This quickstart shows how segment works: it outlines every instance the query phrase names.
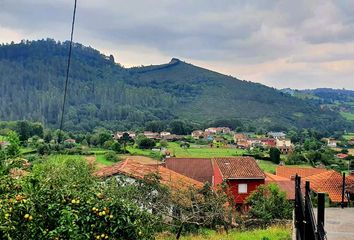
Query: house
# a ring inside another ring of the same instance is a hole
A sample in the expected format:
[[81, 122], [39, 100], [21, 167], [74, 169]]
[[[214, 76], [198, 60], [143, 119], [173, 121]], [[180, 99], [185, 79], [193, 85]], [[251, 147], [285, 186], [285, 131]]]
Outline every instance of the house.
[[227, 134], [231, 132], [231, 129], [227, 127], [213, 127], [205, 129], [205, 133], [208, 135], [218, 134], [222, 133], [223, 134]]
[[208, 182], [213, 185], [213, 169], [212, 164], [210, 158], [169, 158], [165, 160], [164, 166], [169, 169], [179, 173], [190, 178], [203, 183]]
[[337, 155], [336, 153], [336, 157], [340, 159], [344, 159], [348, 157], [350, 155], [342, 153], [338, 153]]
[[160, 132], [160, 137], [163, 138], [167, 136], [171, 135], [171, 133], [166, 131], [162, 131], [164, 132]]
[[287, 137], [285, 136], [287, 135], [283, 132], [268, 132], [267, 135], [273, 138], [280, 139]]
[[126, 131], [124, 132], [116, 132], [116, 134], [112, 137], [117, 140], [118, 140], [122, 138], [124, 133], [127, 133], [128, 134], [130, 138], [134, 139], [136, 137], [136, 133], [132, 131]]
[[136, 137], [136, 133], [132, 131], [129, 131], [127, 132], [130, 138], [135, 139]]
[[71, 144], [75, 144], [76, 142], [76, 140], [74, 139], [70, 139], [72, 138], [64, 140], [64, 143]]
[[327, 140], [327, 146], [332, 148], [336, 148], [337, 146], [337, 141], [333, 138], [329, 138], [325, 139]]
[[[329, 198], [332, 203], [340, 203], [342, 196], [342, 184], [343, 178], [341, 174], [333, 170], [328, 170], [320, 168], [301, 168], [295, 167], [279, 166], [276, 170], [276, 175], [293, 180], [294, 180], [296, 173], [302, 178], [301, 181], [303, 185], [307, 181], [309, 181], [311, 190], [316, 193], [321, 192], [325, 192]], [[354, 180], [347, 176], [347, 186], [351, 186], [354, 184]]]
[[236, 143], [241, 140], [246, 140], [247, 138], [247, 136], [245, 134], [241, 133], [236, 133], [236, 135], [235, 133], [233, 137], [234, 139], [235, 144]]
[[276, 139], [272, 138], [262, 138], [261, 141], [262, 146], [266, 148], [276, 147]]
[[224, 182], [228, 184], [230, 192], [234, 198], [237, 207], [244, 205], [246, 199], [252, 191], [254, 191], [257, 187], [265, 182], [265, 176], [264, 174], [257, 164], [254, 158], [250, 157], [229, 157], [227, 158], [172, 158], [166, 159], [165, 166], [169, 169], [194, 179], [201, 182], [208, 182], [215, 187]]
[[292, 152], [293, 150], [293, 146], [290, 139], [282, 139], [276, 138], [276, 146], [280, 151], [283, 154], [288, 154]]
[[143, 135], [147, 138], [152, 139], [158, 139], [160, 138], [160, 134], [158, 133], [153, 132], [149, 131], [144, 131]]
[[188, 189], [189, 187], [193, 187], [200, 188], [204, 185], [200, 182], [183, 175], [167, 168], [157, 164], [153, 165], [139, 163], [129, 158], [124, 161], [115, 164], [111, 166], [105, 167], [100, 169], [93, 174], [97, 177], [103, 178], [115, 177], [118, 179], [124, 176], [129, 178], [133, 181], [137, 179], [144, 179], [144, 177], [150, 174], [159, 174], [160, 178], [160, 183], [168, 187], [168, 188], [176, 193], [179, 191]]
[[295, 182], [285, 177], [279, 176], [269, 173], [265, 173], [266, 177], [265, 180], [265, 184], [269, 184], [274, 183], [279, 186], [279, 188], [281, 191], [285, 192], [288, 200], [295, 200]]
[[265, 175], [256, 162], [254, 158], [250, 157], [231, 157], [229, 158], [217, 158], [213, 159], [214, 169], [214, 184], [217, 185], [221, 184], [222, 182], [226, 182], [232, 195], [233, 195], [236, 206], [241, 206], [245, 204], [245, 201], [252, 191], [253, 192], [260, 185], [265, 184]]
[[317, 174], [322, 173], [327, 171], [327, 170], [322, 168], [302, 167], [296, 167], [282, 166], [278, 166], [276, 169], [276, 173], [275, 175], [287, 178], [287, 179], [294, 180], [296, 175], [297, 175], [303, 178]]
[[204, 131], [200, 130], [196, 130], [192, 132], [191, 135], [194, 139], [199, 139], [204, 137]]

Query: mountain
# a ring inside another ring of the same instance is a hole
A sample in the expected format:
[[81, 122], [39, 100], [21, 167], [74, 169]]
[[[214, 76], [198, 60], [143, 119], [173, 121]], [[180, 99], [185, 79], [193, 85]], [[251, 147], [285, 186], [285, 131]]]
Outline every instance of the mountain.
[[345, 118], [349, 121], [354, 121], [354, 91], [350, 90], [342, 89], [320, 88], [315, 89], [298, 90], [288, 89], [282, 89], [282, 91], [291, 95], [298, 98], [310, 100], [314, 104], [319, 105], [323, 109], [328, 109], [332, 111], [335, 111], [339, 113]]
[[[217, 120], [221, 123], [234, 120], [245, 128], [261, 129], [312, 128], [329, 131], [342, 130], [352, 127], [341, 115], [330, 109], [320, 108], [317, 104], [260, 84], [241, 80], [189, 64], [174, 58], [167, 64], [128, 68], [114, 62], [113, 56], [105, 56], [95, 49], [76, 43], [73, 48], [72, 64], [70, 74], [67, 108], [65, 119], [65, 128], [72, 130], [91, 130], [98, 126], [114, 129], [131, 129], [142, 128], [152, 123], [164, 125], [179, 119], [192, 128], [210, 124]], [[70, 43], [48, 40], [24, 41], [20, 43], [0, 46], [0, 121], [25, 119], [41, 122], [50, 127], [57, 128], [63, 95], [68, 47]]]

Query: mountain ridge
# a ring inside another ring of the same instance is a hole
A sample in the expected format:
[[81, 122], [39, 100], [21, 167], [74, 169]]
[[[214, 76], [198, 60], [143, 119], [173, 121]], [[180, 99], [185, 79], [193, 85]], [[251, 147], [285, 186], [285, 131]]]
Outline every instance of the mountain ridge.
[[[261, 130], [269, 129], [308, 128], [316, 128], [328, 131], [344, 130], [351, 126], [337, 113], [328, 109], [324, 110], [314, 103], [293, 97], [276, 89], [261, 84], [242, 80], [193, 65], [173, 57], [169, 63], [149, 66], [126, 68], [114, 62], [114, 57], [101, 54], [98, 50], [78, 44], [74, 44], [68, 96], [68, 102], [65, 123], [66, 129], [81, 130], [91, 130], [98, 126], [116, 129], [131, 129], [144, 128], [149, 122], [159, 122], [163, 124], [179, 119], [194, 128], [220, 120], [236, 119], [242, 123], [241, 125]], [[4, 106], [0, 112], [0, 121], [24, 119], [39, 121], [54, 129], [58, 123], [59, 108], [62, 97], [68, 46], [67, 42], [62, 43], [48, 38], [48, 40], [24, 41], [18, 44], [0, 46], [0, 101]]]

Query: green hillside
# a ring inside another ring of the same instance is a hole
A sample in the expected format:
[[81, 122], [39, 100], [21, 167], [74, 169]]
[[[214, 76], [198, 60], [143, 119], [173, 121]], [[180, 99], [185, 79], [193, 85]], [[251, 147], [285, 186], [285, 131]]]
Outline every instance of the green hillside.
[[[237, 119], [244, 126], [252, 126], [257, 129], [285, 129], [293, 126], [332, 131], [347, 129], [353, 126], [339, 114], [329, 109], [322, 109], [310, 101], [296, 98], [275, 89], [259, 84], [241, 80], [192, 65], [173, 58], [170, 63], [155, 66], [124, 68], [114, 62], [113, 56], [105, 56], [93, 48], [75, 44], [73, 51], [73, 56], [69, 87], [67, 113], [64, 128], [72, 130], [91, 130], [98, 126], [114, 129], [126, 129], [141, 128], [152, 122], [165, 124], [180, 118], [195, 127], [216, 120]], [[57, 127], [60, 113], [65, 76], [66, 57], [68, 49], [68, 42], [60, 43], [50, 39], [30, 42], [26, 40], [19, 44], [4, 45], [0, 46], [0, 119], [6, 121], [11, 120], [26, 119], [41, 122], [50, 127]]]

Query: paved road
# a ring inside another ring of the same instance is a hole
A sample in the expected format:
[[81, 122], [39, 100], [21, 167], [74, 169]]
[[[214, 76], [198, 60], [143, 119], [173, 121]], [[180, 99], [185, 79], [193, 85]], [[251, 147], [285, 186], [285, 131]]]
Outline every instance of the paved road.
[[[354, 208], [343, 208], [345, 209], [337, 208], [326, 208], [325, 211], [325, 229], [327, 233], [328, 240], [354, 240]], [[317, 217], [317, 209], [314, 209], [315, 214]]]

